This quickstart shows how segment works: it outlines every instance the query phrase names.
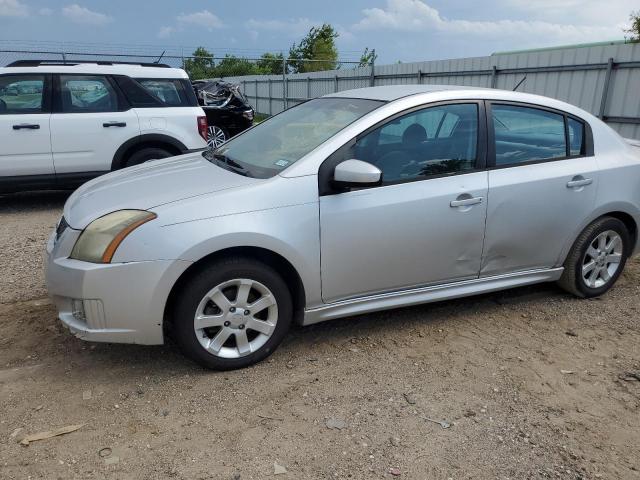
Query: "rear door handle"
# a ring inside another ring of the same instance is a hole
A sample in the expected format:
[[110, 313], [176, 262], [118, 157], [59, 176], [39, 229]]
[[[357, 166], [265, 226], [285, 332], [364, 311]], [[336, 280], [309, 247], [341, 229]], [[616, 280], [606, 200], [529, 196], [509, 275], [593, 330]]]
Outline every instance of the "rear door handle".
[[103, 123], [103, 127], [105, 128], [114, 127], [126, 127], [126, 122], [106, 122], [108, 123]]
[[455, 208], [456, 207], [470, 206], [473, 205], [481, 203], [483, 199], [482, 197], [470, 197], [472, 198], [457, 199], [450, 202], [450, 206]]
[[16, 124], [18, 125], [13, 125], [13, 130], [29, 129], [34, 130], [40, 129], [40, 125], [38, 124]]
[[577, 178], [573, 177], [575, 178], [573, 179], [567, 183], [567, 188], [574, 188], [586, 186], [591, 184], [594, 181], [590, 178]]

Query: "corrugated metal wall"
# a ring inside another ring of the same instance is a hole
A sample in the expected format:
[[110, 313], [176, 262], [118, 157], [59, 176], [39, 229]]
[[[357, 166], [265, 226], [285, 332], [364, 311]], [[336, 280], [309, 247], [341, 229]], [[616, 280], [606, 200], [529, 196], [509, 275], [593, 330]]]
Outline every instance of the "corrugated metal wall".
[[[225, 79], [241, 84], [244, 92], [259, 113], [274, 114], [285, 108], [284, 94], [287, 90], [287, 106], [291, 106], [303, 100], [339, 91], [376, 85], [409, 84], [443, 84], [491, 87], [511, 90], [526, 76], [518, 91], [540, 94], [572, 103], [596, 115], [600, 115], [624, 137], [640, 139], [640, 43], [565, 48], [470, 58], [375, 66], [375, 80], [369, 67], [287, 75], [286, 88], [281, 75], [235, 77]], [[609, 76], [606, 100], [603, 111], [603, 94]], [[609, 59], [614, 59], [609, 74]]]

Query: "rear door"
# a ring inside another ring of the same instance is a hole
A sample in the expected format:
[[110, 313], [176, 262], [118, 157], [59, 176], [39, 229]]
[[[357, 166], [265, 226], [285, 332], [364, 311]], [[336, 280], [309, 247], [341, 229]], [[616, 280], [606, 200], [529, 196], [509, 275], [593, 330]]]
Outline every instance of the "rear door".
[[587, 124], [578, 119], [561, 112], [531, 105], [494, 102], [488, 106], [489, 142], [489, 194], [486, 230], [482, 261], [481, 276], [487, 276], [557, 266], [562, 260], [560, 256], [566, 243], [574, 240], [570, 238], [594, 209], [598, 182], [598, 170], [593, 151], [592, 139]]
[[51, 149], [49, 124], [50, 120], [50, 75], [42, 74], [8, 74], [0, 76], [0, 176], [5, 177], [10, 176], [45, 175], [54, 173]]
[[140, 134], [138, 117], [111, 78], [105, 75], [81, 75], [61, 74], [54, 77], [54, 107], [51, 119], [51, 132], [53, 159], [57, 175], [81, 172], [102, 172], [111, 170], [112, 161], [118, 148], [128, 140]]

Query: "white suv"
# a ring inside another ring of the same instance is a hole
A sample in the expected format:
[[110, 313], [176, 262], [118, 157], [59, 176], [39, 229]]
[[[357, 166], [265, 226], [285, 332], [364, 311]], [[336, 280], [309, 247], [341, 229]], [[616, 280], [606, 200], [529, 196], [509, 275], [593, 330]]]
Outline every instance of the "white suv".
[[207, 121], [204, 112], [199, 106], [186, 72], [160, 64], [128, 64], [112, 62], [75, 62], [58, 63], [49, 61], [27, 60], [15, 62], [0, 70], [0, 192], [53, 188], [74, 188], [89, 179], [110, 171], [152, 160], [206, 149]]

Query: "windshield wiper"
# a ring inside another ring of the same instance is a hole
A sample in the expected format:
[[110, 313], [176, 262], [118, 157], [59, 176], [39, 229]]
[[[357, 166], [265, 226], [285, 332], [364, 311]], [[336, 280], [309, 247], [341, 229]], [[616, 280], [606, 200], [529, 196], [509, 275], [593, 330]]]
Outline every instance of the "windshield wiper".
[[249, 171], [243, 166], [237, 162], [224, 155], [220, 154], [215, 154], [214, 152], [213, 157], [219, 164], [221, 163], [223, 167], [238, 174], [243, 175], [248, 177], [252, 177]]

